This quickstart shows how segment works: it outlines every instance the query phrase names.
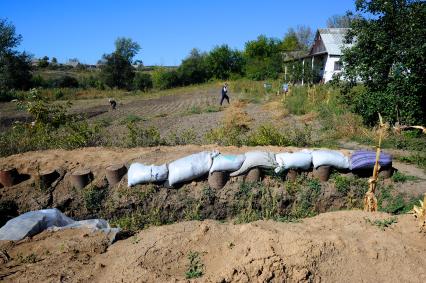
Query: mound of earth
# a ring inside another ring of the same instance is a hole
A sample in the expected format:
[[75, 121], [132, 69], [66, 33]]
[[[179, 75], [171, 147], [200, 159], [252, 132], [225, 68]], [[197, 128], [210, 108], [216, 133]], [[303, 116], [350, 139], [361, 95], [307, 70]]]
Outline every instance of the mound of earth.
[[412, 215], [403, 215], [398, 217], [397, 222], [383, 228], [371, 224], [376, 220], [390, 219], [390, 215], [383, 213], [368, 213], [360, 211], [341, 211], [321, 214], [298, 223], [285, 223], [270, 221], [261, 221], [237, 225], [209, 220], [184, 222], [158, 227], [151, 227], [125, 240], [121, 240], [109, 246], [105, 235], [84, 230], [69, 230], [54, 232], [44, 232], [32, 238], [17, 242], [4, 242], [0, 244], [1, 253], [0, 278], [6, 282], [178, 282], [186, 281], [185, 274], [189, 266], [188, 254], [198, 252], [203, 274], [198, 280], [204, 282], [386, 282], [426, 282], [426, 235], [419, 232]]

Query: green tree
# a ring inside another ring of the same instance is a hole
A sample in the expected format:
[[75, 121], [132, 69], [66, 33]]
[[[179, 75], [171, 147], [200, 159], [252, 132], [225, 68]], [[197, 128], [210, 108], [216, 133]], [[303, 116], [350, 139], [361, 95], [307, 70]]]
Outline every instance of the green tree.
[[206, 59], [207, 66], [211, 73], [213, 77], [220, 79], [227, 79], [233, 74], [237, 74], [241, 75], [243, 72], [244, 61], [242, 53], [240, 51], [231, 49], [228, 45], [224, 44], [225, 45], [217, 46], [211, 50]]
[[153, 87], [153, 83], [151, 75], [148, 73], [143, 73], [139, 72], [135, 74], [133, 85], [135, 90], [136, 89], [141, 90], [146, 92], [147, 91]]
[[38, 67], [43, 68], [45, 68], [49, 66], [49, 57], [47, 56], [45, 56], [41, 58], [38, 63]]
[[115, 52], [125, 58], [130, 62], [131, 62], [135, 55], [139, 52], [141, 48], [139, 44], [131, 39], [131, 38], [120, 37], [116, 39], [115, 44], [115, 48], [116, 48]]
[[366, 18], [358, 18], [353, 21], [347, 36], [348, 42], [354, 43], [353, 47], [345, 50], [343, 56], [345, 77], [354, 82], [358, 79], [362, 80], [366, 87], [366, 91], [351, 98], [354, 110], [362, 115], [366, 123], [373, 124], [377, 122], [377, 113], [380, 112], [385, 117], [387, 121], [394, 122], [398, 119], [403, 123], [426, 123], [426, 86], [425, 75], [426, 63], [426, 30], [425, 26], [426, 12], [426, 2], [417, 0], [356, 0], [356, 8], [359, 13], [366, 15], [373, 15]]
[[262, 80], [267, 78], [271, 78], [275, 79], [281, 71], [282, 63], [282, 53], [281, 55], [282, 47], [282, 43], [280, 40], [273, 38], [268, 38], [264, 35], [260, 35], [256, 40], [246, 42], [245, 46], [244, 55], [246, 59], [245, 74], [251, 79], [258, 80]]
[[101, 77], [104, 83], [108, 86], [112, 88], [114, 87], [126, 89], [131, 89], [132, 87], [134, 76], [135, 75], [134, 70], [129, 61], [118, 53], [115, 52], [111, 54], [105, 54], [103, 57], [104, 63], [101, 68]]
[[13, 89], [28, 89], [31, 85], [32, 76], [31, 73], [30, 56], [24, 52], [25, 53], [20, 53], [14, 50], [21, 42], [22, 36], [16, 34], [14, 26], [10, 23], [3, 19], [0, 19], [0, 100], [6, 100], [10, 98], [10, 91]]
[[283, 52], [288, 52], [297, 51], [303, 49], [303, 48], [299, 42], [296, 33], [295, 34], [294, 30], [289, 30], [284, 37], [283, 42], [282, 40], [281, 48]]
[[178, 69], [179, 78], [181, 85], [186, 85], [200, 83], [207, 81], [210, 77], [207, 66], [206, 59], [207, 55], [194, 48], [191, 51], [188, 57], [184, 59]]
[[178, 73], [176, 70], [172, 70], [162, 67], [157, 67], [152, 74], [153, 86], [158, 89], [166, 89], [178, 86], [179, 84], [179, 80]]
[[139, 43], [134, 42], [129, 38], [118, 38], [115, 42], [116, 50], [111, 54], [104, 54], [101, 62], [103, 63], [101, 69], [101, 77], [105, 84], [110, 87], [115, 87], [120, 88], [131, 89], [133, 86], [133, 81], [135, 73], [132, 63], [133, 57], [137, 54], [140, 49]]

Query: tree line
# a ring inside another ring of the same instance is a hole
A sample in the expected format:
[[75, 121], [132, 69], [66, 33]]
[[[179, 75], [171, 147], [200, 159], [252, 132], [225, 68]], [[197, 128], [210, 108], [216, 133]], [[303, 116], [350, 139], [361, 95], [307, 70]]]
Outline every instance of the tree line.
[[[356, 113], [360, 113], [367, 123], [375, 123], [378, 111], [391, 122], [420, 123], [426, 122], [426, 85], [425, 81], [426, 35], [426, 2], [419, 0], [355, 0], [356, 11], [342, 16], [331, 16], [327, 22], [327, 27], [350, 27], [346, 40], [352, 47], [344, 50], [342, 60], [344, 81], [336, 81], [342, 88], [342, 95], [344, 101], [352, 106]], [[212, 79], [226, 80], [244, 77], [254, 80], [261, 80], [283, 78], [283, 55], [296, 51], [307, 52], [314, 35], [308, 27], [300, 26], [288, 30], [283, 39], [273, 38], [261, 34], [257, 39], [246, 42], [243, 50], [234, 49], [225, 44], [217, 46], [207, 53], [194, 48], [177, 68], [156, 67], [152, 72], [139, 72], [132, 66], [134, 57], [141, 49], [140, 45], [129, 38], [118, 38], [115, 43], [115, 51], [102, 57], [99, 77], [90, 79], [83, 84], [100, 88], [106, 87], [115, 88], [148, 90], [152, 88], [163, 89], [206, 82]], [[14, 26], [5, 20], [0, 20], [0, 100], [8, 100], [12, 89], [27, 89], [37, 84], [37, 78], [32, 77], [30, 57], [27, 53], [15, 50], [22, 40], [21, 36], [16, 34]], [[56, 82], [55, 86], [77, 86], [83, 83], [67, 78]], [[346, 90], [359, 83], [364, 85], [365, 91], [354, 94]]]

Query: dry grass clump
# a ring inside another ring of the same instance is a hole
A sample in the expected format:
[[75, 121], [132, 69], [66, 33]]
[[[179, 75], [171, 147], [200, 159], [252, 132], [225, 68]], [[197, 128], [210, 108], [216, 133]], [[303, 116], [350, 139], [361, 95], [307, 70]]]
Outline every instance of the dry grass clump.
[[263, 105], [263, 109], [272, 113], [273, 118], [276, 120], [281, 120], [289, 115], [289, 111], [285, 108], [284, 108], [282, 103], [283, 102], [275, 100], [277, 101], [273, 101], [266, 103], [267, 104]]
[[414, 205], [413, 210], [414, 215], [416, 219], [417, 219], [419, 223], [420, 231], [422, 231], [426, 232], [426, 193], [425, 193], [423, 202], [420, 199], [420, 206], [418, 206]]
[[245, 108], [247, 103], [243, 101], [239, 100], [237, 100], [234, 102], [224, 111], [223, 124], [225, 128], [233, 127], [237, 127], [241, 128], [248, 129], [252, 120], [248, 114], [244, 109]]

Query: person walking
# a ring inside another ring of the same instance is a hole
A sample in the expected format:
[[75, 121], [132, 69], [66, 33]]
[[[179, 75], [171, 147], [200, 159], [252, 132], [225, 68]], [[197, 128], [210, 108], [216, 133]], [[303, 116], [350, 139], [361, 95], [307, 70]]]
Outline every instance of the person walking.
[[229, 96], [227, 95], [228, 93], [228, 87], [227, 83], [225, 83], [222, 88], [221, 94], [222, 94], [220, 103], [221, 107], [224, 100], [225, 99], [227, 100], [228, 104], [230, 104], [229, 100]]

